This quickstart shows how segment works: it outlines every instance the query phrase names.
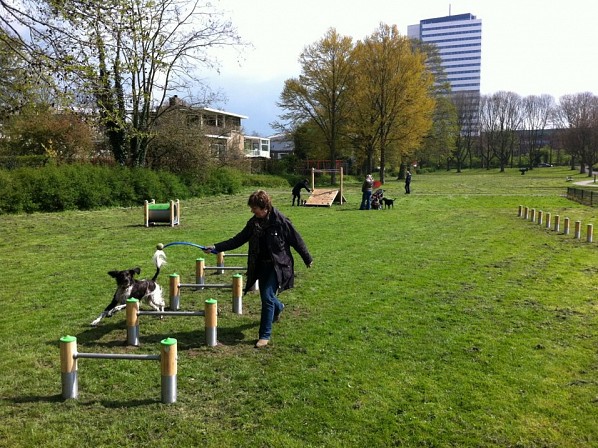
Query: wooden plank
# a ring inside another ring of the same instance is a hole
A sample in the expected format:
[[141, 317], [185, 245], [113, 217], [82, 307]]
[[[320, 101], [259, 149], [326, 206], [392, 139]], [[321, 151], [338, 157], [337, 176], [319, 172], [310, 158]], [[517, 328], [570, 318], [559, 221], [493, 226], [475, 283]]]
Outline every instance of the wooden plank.
[[343, 197], [341, 202], [340, 194], [338, 189], [329, 190], [325, 189], [314, 189], [304, 205], [307, 206], [326, 206], [330, 207], [334, 202], [342, 203], [347, 202]]

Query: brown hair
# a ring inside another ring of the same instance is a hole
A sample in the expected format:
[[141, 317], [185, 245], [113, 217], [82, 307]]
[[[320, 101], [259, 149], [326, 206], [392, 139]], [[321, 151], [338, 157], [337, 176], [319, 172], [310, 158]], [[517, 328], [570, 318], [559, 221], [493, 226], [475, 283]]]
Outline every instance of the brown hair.
[[259, 190], [252, 193], [249, 197], [248, 202], [248, 206], [253, 207], [257, 207], [262, 209], [266, 209], [270, 211], [272, 208], [272, 204], [271, 199], [267, 193], [263, 190]]

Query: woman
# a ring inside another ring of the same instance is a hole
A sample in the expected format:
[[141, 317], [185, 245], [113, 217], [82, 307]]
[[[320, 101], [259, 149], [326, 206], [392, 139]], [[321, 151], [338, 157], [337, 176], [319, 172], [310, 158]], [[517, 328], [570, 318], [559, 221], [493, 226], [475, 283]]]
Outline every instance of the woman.
[[271, 199], [265, 191], [260, 190], [251, 194], [248, 200], [248, 205], [253, 215], [247, 222], [244, 228], [235, 236], [227, 240], [208, 247], [204, 251], [209, 254], [212, 250], [221, 252], [235, 249], [249, 242], [248, 255], [247, 277], [245, 292], [258, 281], [262, 304], [259, 337], [255, 347], [260, 348], [267, 346], [271, 336], [272, 323], [278, 321], [284, 306], [277, 297], [278, 292], [294, 287], [294, 261], [291, 251], [291, 246], [300, 255], [303, 261], [308, 268], [312, 266], [313, 260], [301, 236], [294, 227], [290, 220], [272, 206]]
[[365, 179], [362, 185], [362, 199], [360, 207], [360, 210], [371, 210], [371, 200], [373, 184], [373, 177], [369, 173]]

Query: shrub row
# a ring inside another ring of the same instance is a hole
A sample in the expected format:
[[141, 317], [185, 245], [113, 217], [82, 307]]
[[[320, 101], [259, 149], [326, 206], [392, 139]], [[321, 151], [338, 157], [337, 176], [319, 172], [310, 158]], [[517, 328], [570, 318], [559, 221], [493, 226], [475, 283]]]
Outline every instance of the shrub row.
[[[120, 206], [126, 207], [140, 205], [147, 199], [154, 199], [159, 202], [165, 202], [173, 198], [184, 199], [194, 196], [205, 196], [219, 194], [237, 194], [247, 183], [246, 175], [233, 169], [223, 168], [215, 170], [207, 175], [205, 180], [199, 182], [181, 178], [169, 172], [159, 172], [141, 168], [107, 167], [88, 165], [70, 165], [58, 166], [48, 165], [40, 168], [20, 168], [13, 170], [0, 170], [0, 214], [44, 212], [55, 212], [67, 210], [89, 210], [107, 207]], [[286, 183], [283, 179], [265, 176], [275, 183]]]

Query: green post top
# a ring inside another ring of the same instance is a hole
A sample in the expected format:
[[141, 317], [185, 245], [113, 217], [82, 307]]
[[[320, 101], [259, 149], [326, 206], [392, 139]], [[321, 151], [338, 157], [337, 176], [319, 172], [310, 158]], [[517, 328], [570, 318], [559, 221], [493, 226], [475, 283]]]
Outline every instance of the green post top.
[[139, 300], [135, 298], [128, 298], [126, 301], [126, 303], [134, 303], [139, 302]]
[[205, 303], [210, 305], [217, 304], [217, 300], [213, 299], [207, 299], [205, 302]]
[[242, 277], [242, 274], [237, 273], [232, 276], [233, 278], [237, 278]]
[[168, 337], [170, 338], [167, 338], [160, 341], [161, 345], [168, 346], [176, 345], [177, 343], [177, 339]]
[[74, 336], [70, 336], [68, 335], [61, 338], [60, 337], [60, 342], [65, 343], [69, 343], [78, 341], [76, 340], [78, 339]]
[[170, 274], [169, 277], [178, 277], [180, 276], [176, 273], [172, 273], [174, 274]]
[[196, 262], [199, 261], [205, 261], [205, 258], [201, 257], [199, 258], [198, 259], [197, 257]]

